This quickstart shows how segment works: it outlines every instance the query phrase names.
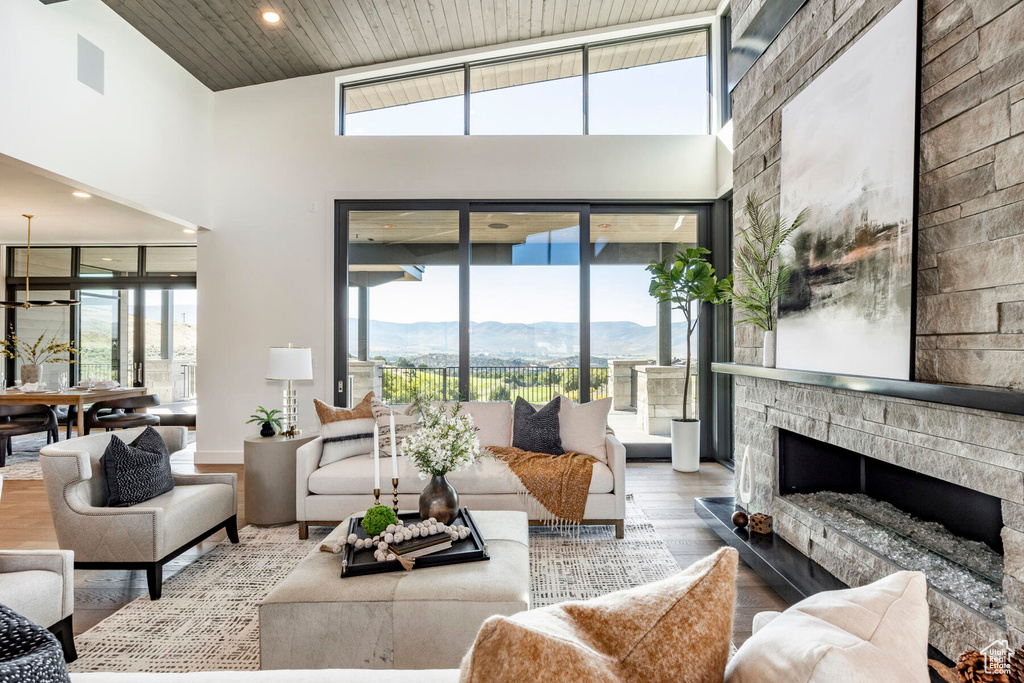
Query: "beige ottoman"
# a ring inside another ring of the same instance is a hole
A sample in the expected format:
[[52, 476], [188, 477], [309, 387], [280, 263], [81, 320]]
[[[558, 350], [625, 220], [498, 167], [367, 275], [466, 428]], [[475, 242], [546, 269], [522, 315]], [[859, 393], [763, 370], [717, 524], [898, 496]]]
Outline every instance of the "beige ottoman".
[[[529, 583], [528, 518], [524, 512], [472, 511], [488, 547], [491, 560], [340, 579], [341, 556], [314, 550], [269, 594], [259, 610], [261, 669], [373, 668], [380, 669], [442, 669], [458, 667], [483, 621], [494, 615], [511, 615], [529, 608]], [[347, 519], [331, 536], [348, 529]]]

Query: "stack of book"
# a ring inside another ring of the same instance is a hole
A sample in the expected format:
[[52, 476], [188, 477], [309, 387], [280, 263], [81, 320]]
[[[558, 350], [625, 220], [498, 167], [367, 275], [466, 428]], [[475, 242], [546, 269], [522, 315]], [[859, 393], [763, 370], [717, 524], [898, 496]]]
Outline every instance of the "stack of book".
[[442, 534], [434, 537], [423, 539], [413, 539], [395, 544], [389, 544], [388, 549], [397, 556], [409, 559], [417, 558], [445, 550], [452, 547], [452, 539], [446, 534]]

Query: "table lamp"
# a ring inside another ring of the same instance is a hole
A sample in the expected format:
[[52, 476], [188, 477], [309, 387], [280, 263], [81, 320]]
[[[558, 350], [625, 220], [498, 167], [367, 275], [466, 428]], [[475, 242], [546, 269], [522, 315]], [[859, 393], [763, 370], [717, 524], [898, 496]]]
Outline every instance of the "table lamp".
[[274, 381], [286, 381], [287, 385], [283, 395], [283, 424], [284, 428], [282, 435], [291, 438], [299, 435], [300, 431], [297, 426], [297, 404], [296, 395], [292, 382], [296, 381], [313, 379], [311, 349], [307, 347], [294, 347], [290, 344], [286, 347], [270, 347], [266, 379]]

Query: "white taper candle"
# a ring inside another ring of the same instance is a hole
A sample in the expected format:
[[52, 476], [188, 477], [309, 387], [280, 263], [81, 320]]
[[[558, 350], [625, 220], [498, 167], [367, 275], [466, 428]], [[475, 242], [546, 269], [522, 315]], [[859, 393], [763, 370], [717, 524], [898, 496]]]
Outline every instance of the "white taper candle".
[[374, 459], [374, 489], [380, 489], [380, 478], [379, 455], [379, 427], [375, 422], [374, 429], [374, 441], [373, 445]]
[[396, 479], [398, 478], [397, 455], [397, 442], [395, 428], [395, 422], [394, 413], [390, 413], [390, 436], [392, 472], [392, 478]]

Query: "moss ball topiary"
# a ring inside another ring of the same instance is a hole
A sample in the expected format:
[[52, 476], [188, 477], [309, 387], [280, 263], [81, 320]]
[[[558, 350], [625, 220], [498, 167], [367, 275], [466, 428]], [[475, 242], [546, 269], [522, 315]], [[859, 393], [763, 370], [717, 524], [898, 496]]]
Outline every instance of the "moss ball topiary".
[[385, 531], [388, 526], [397, 522], [397, 517], [395, 513], [391, 508], [384, 505], [376, 505], [371, 507], [367, 510], [361, 523], [362, 527], [371, 538]]

